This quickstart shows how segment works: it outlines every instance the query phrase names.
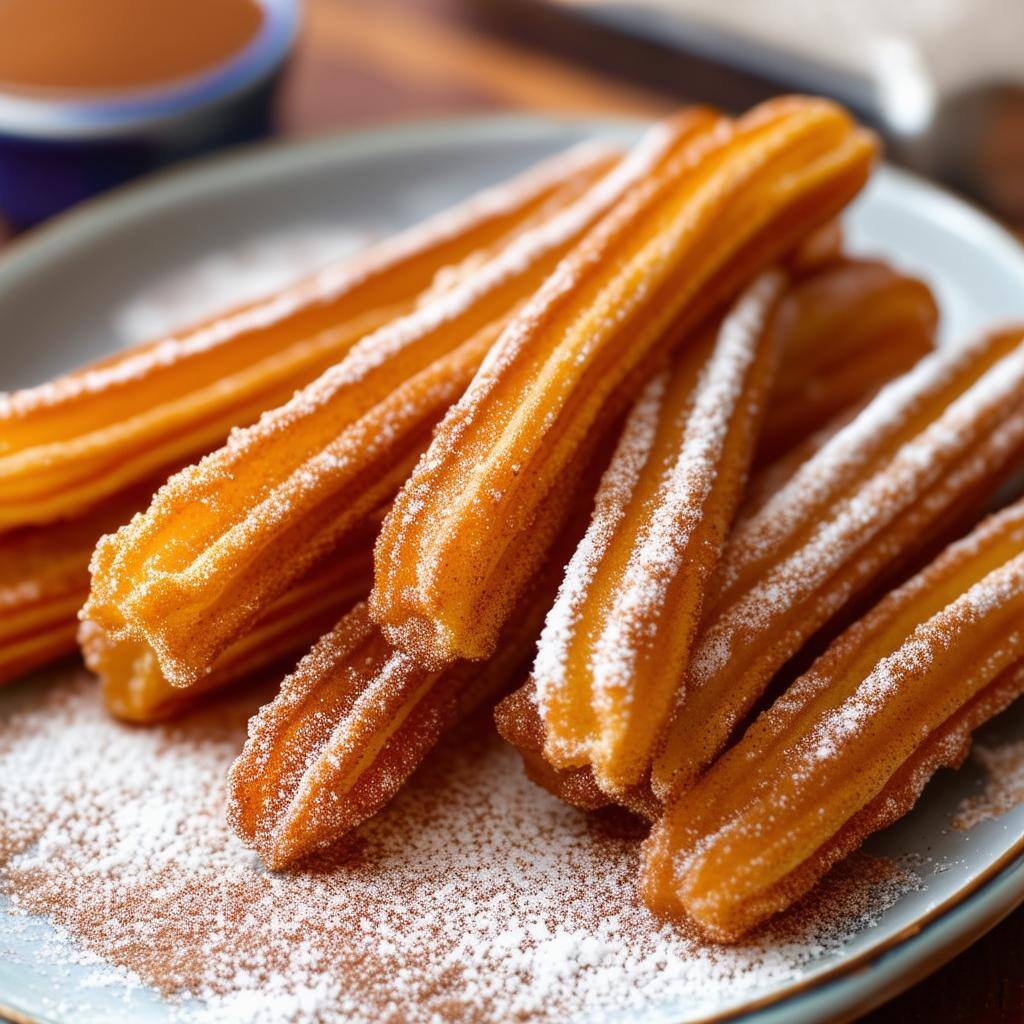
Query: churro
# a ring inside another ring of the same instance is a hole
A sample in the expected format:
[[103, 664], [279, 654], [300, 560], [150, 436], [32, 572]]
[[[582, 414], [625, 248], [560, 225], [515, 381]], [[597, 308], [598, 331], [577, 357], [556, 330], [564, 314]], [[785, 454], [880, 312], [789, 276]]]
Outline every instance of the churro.
[[238, 681], [268, 671], [306, 652], [348, 609], [368, 594], [372, 580], [372, 546], [376, 523], [372, 520], [368, 528], [356, 531], [343, 546], [273, 602], [251, 630], [235, 641], [218, 657], [209, 671], [188, 688], [173, 686], [166, 680], [150, 648], [127, 639], [114, 639], [88, 618], [80, 624], [78, 640], [86, 666], [100, 678], [102, 696], [111, 715], [131, 722], [149, 723], [172, 717], [192, 708], [200, 698]]
[[263, 410], [276, 406], [339, 359], [362, 337], [409, 309], [442, 269], [511, 242], [530, 221], [543, 220], [612, 163], [616, 156], [605, 147], [587, 146], [551, 161], [453, 208], [349, 261], [328, 268], [292, 287], [213, 319], [185, 333], [140, 345], [99, 361], [43, 386], [0, 396], [0, 530], [74, 516], [161, 467], [208, 450], [222, 442], [231, 428], [253, 422]]
[[[669, 539], [648, 528], [654, 511], [667, 514], [668, 506], [655, 504], [651, 491], [655, 483], [665, 497], [675, 476], [694, 471], [692, 453], [684, 458], [684, 432], [672, 439], [663, 424], [661, 438], [670, 455], [651, 456], [658, 413], [669, 424], [680, 410], [648, 393], [628, 426], [599, 496], [588, 535], [575, 554], [540, 643], [536, 668], [543, 710], [537, 707], [537, 685], [525, 685], [497, 709], [498, 728], [519, 750], [530, 778], [570, 803], [590, 809], [617, 798], [641, 809], [653, 805], [648, 788], [642, 784], [684, 669], [697, 626], [701, 600], [735, 504], [735, 496], [717, 511], [717, 540], [700, 532], [709, 525], [697, 514], [664, 518]], [[811, 425], [842, 396], [860, 398], [860, 388], [843, 381], [833, 388], [827, 376], [876, 344], [893, 339], [910, 362], [929, 345], [937, 310], [928, 288], [878, 262], [831, 259], [785, 293], [771, 327], [780, 354], [782, 388], [774, 387], [765, 420], [778, 416]], [[843, 413], [754, 478], [744, 497], [745, 512], [774, 493], [853, 414]], [[613, 760], [616, 717], [623, 737], [628, 737], [629, 713], [646, 720], [628, 775], [614, 777], [605, 768], [594, 777], [591, 746]], [[629, 526], [630, 502], [637, 503], [644, 472], [649, 516]], [[689, 587], [689, 604], [660, 603], [673, 586]], [[597, 681], [606, 679], [617, 672], [619, 693], [606, 694]], [[724, 436], [713, 415], [703, 417], [708, 437]], [[725, 422], [731, 407], [716, 400], [710, 405]], [[631, 637], [639, 637], [649, 657], [638, 660]], [[660, 680], [660, 701], [652, 696], [649, 675]], [[897, 355], [888, 366], [874, 362], [880, 376], [901, 361]], [[815, 383], [830, 393], [827, 403], [815, 398]], [[664, 572], [670, 552], [681, 572]], [[630, 656], [630, 672], [620, 670], [624, 656]], [[846, 319], [860, 316], [857, 327], [846, 326]], [[659, 617], [646, 614], [656, 605], [663, 610]], [[741, 398], [732, 409], [738, 409], [751, 411]], [[643, 558], [644, 549], [656, 551], [657, 558]], [[832, 352], [833, 344], [838, 351], [825, 360], [818, 351]], [[624, 617], [634, 625], [624, 632]], [[656, 378], [647, 391], [661, 387]], [[873, 369], [859, 379], [869, 382]]]
[[529, 779], [566, 803], [587, 811], [595, 811], [611, 805], [622, 807], [649, 821], [654, 821], [660, 816], [661, 808], [647, 785], [641, 784], [620, 792], [612, 797], [599, 786], [590, 767], [555, 768], [545, 755], [546, 728], [539, 712], [533, 682], [531, 678], [502, 700], [495, 708], [494, 717], [498, 731], [503, 738], [517, 749]]
[[671, 803], [646, 844], [643, 878], [644, 897], [658, 911], [687, 915], [715, 940], [734, 940], [765, 919], [791, 905], [870, 834], [906, 814], [938, 767], [960, 765], [969, 748], [971, 732], [1024, 691], [1024, 632], [1019, 627], [1024, 608], [1024, 502], [984, 522], [850, 628], [748, 730], [693, 788]]
[[957, 350], [936, 352], [887, 387], [851, 422], [832, 437], [757, 509], [739, 520], [723, 553], [663, 750], [655, 759], [651, 778], [656, 792], [663, 801], [689, 786], [717, 756], [765, 690], [775, 673], [817, 632], [885, 576], [923, 550], [955, 521], [970, 521], [1015, 467], [1024, 443], [1024, 409], [1016, 399], [1024, 387], [1024, 335], [1009, 329]]
[[365, 604], [359, 604], [316, 644], [282, 685], [280, 694], [251, 721], [248, 743], [231, 771], [229, 816], [237, 832], [258, 851], [269, 868], [279, 868], [341, 837], [389, 802], [461, 709], [499, 693], [528, 656], [535, 633], [522, 646], [506, 645], [498, 658], [484, 666], [465, 662], [436, 671], [390, 645], [369, 617]]
[[884, 383], [905, 372], [932, 349], [939, 311], [929, 288], [918, 279], [899, 273], [881, 261], [845, 259], [834, 261], [797, 283], [787, 295], [777, 316], [781, 350], [779, 368], [758, 448], [758, 463], [765, 464], [775, 460], [841, 412], [877, 391]]
[[770, 263], [840, 211], [865, 182], [874, 154], [874, 140], [827, 101], [792, 98], [770, 103], [698, 140], [653, 172], [584, 239], [506, 329], [466, 393], [441, 424], [428, 451], [398, 497], [377, 542], [371, 612], [395, 644], [426, 659], [485, 658], [494, 649], [519, 579], [536, 569], [518, 553], [522, 539], [530, 534], [538, 503], [571, 462], [595, 420], [609, 404], [631, 399], [624, 379], [665, 354]]
[[508, 315], [531, 294], [569, 248], [631, 185], [643, 179], [695, 136], [705, 136], [720, 120], [706, 111], [683, 114], [651, 132], [638, 149], [570, 203], [516, 237], [507, 247], [405, 316], [363, 339], [333, 368], [250, 428], [235, 432], [224, 447], [170, 480], [156, 495], [148, 511], [97, 549], [87, 614], [111, 636], [150, 646], [164, 676], [175, 686], [196, 682], [230, 644], [250, 629], [263, 610], [396, 491], [429, 440], [433, 426], [466, 387]]
[[22, 528], [0, 536], [0, 684], [76, 652], [77, 614], [88, 594], [90, 556], [100, 536], [124, 523], [145, 504], [156, 483], [132, 488], [76, 519], [35, 527]]
[[229, 815], [237, 832], [258, 851], [268, 867], [279, 868], [343, 836], [390, 801], [452, 722], [481, 704], [498, 698], [526, 669], [557, 578], [549, 571], [520, 597], [518, 614], [507, 625], [499, 652], [485, 664], [461, 661], [443, 667], [431, 666], [392, 646], [369, 616], [365, 603], [359, 604], [315, 645], [282, 685], [280, 693], [251, 720], [246, 747], [231, 770]]
[[282, 686], [280, 693], [250, 723], [249, 741], [230, 774], [231, 817], [236, 830], [273, 867], [279, 867], [335, 840], [386, 805], [435, 744], [446, 727], [474, 707], [502, 696], [527, 671], [543, 621], [561, 580], [561, 568], [586, 528], [592, 499], [608, 460], [607, 441], [621, 426], [613, 420], [590, 440], [584, 457], [545, 499], [531, 544], [540, 569], [516, 594], [516, 612], [505, 625], [497, 653], [484, 664], [462, 660], [446, 664], [426, 663], [391, 645], [360, 603], [312, 649]]
[[700, 618], [704, 592], [737, 507], [775, 369], [777, 340], [772, 317], [786, 283], [783, 273], [765, 272], [745, 291], [719, 325], [683, 350], [669, 369], [654, 376], [635, 405], [597, 495], [588, 531], [574, 554], [540, 640], [533, 675], [539, 709], [546, 728], [545, 756], [557, 768], [590, 767], [603, 791], [619, 795], [638, 785], [648, 771], [654, 746], [663, 732]]

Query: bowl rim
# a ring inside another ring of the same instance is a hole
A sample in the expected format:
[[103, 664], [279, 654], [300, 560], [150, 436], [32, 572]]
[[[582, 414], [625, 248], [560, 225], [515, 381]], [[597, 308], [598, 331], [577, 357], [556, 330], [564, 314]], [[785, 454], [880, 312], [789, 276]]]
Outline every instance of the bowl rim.
[[83, 141], [139, 134], [179, 121], [201, 109], [212, 107], [248, 90], [271, 76], [282, 65], [298, 34], [300, 19], [298, 0], [255, 0], [264, 15], [259, 30], [241, 50], [207, 71], [153, 87], [72, 98], [57, 98], [0, 90], [0, 137], [46, 142]]

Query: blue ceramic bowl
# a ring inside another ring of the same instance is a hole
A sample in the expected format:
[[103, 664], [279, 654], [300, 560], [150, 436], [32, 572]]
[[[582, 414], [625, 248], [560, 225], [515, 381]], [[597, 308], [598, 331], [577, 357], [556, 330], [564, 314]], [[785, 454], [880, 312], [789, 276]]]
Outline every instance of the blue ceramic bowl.
[[29, 226], [89, 196], [171, 162], [229, 144], [252, 140], [266, 134], [271, 125], [273, 95], [298, 30], [298, 0], [258, 0], [265, 14], [260, 30], [241, 52], [211, 71], [165, 87], [94, 99], [54, 100], [0, 92], [0, 214], [19, 227]]

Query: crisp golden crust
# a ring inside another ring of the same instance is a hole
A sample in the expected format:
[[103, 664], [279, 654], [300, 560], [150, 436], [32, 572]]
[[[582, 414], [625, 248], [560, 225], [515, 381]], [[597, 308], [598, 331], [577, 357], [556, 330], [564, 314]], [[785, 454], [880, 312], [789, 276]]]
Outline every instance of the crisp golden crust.
[[972, 731], [1024, 690], [1024, 633], [1018, 627], [1024, 606], [1024, 502], [983, 523], [845, 632], [690, 790], [671, 803], [646, 844], [643, 883], [645, 899], [661, 912], [688, 914], [714, 939], [732, 940], [801, 897], [837, 860], [859, 845], [868, 834], [906, 813], [936, 768], [961, 762]]
[[721, 322], [652, 379], [634, 407], [599, 490], [587, 532], [574, 554], [540, 640], [533, 672], [537, 700], [546, 731], [544, 754], [555, 768], [591, 767], [601, 790], [616, 796], [639, 785], [649, 769], [652, 752], [665, 726], [699, 620], [704, 593], [737, 507], [775, 367], [777, 340], [771, 319], [786, 282], [781, 272], [766, 272], [745, 291]]
[[580, 244], [510, 324], [464, 396], [443, 421], [428, 452], [400, 494], [378, 540], [371, 610], [395, 643], [424, 658], [487, 657], [510, 608], [495, 581], [507, 555], [531, 529], [537, 505], [565, 469], [606, 405], [620, 395], [624, 378], [658, 353], [663, 353], [779, 255], [837, 213], [864, 184], [874, 153], [873, 141], [831, 103], [795, 98], [764, 105], [732, 125], [723, 123], [650, 174]]
[[72, 520], [12, 531], [0, 536], [0, 684], [75, 652], [78, 611], [87, 597], [89, 584], [89, 559], [99, 537], [122, 524], [146, 503], [157, 483], [151, 482], [131, 488], [87, 513]]
[[[96, 554], [87, 614], [111, 636], [149, 646], [169, 683], [186, 686], [199, 679], [227, 647], [252, 626], [262, 611], [397, 490], [429, 439], [433, 426], [469, 382], [505, 319], [539, 283], [565, 250], [643, 168], [618, 165], [594, 183], [594, 172], [573, 171], [572, 196], [559, 192], [552, 200], [562, 204], [477, 266], [462, 271], [410, 313], [360, 341], [347, 356], [284, 405], [264, 415], [256, 425], [233, 434], [225, 446], [168, 481], [145, 514], [100, 546]], [[676, 132], [665, 132], [648, 156], [655, 163], [671, 150]], [[696, 114], [679, 122], [695, 129], [705, 118]]]
[[477, 252], [509, 241], [529, 219], [546, 213], [547, 205], [572, 177], [609, 167], [615, 156], [605, 148], [586, 147], [482, 194], [349, 261], [327, 269], [264, 300], [247, 305], [183, 333], [125, 350], [46, 385], [0, 397], [0, 529], [73, 516], [165, 465], [202, 452], [221, 442], [231, 428], [251, 422], [340, 359], [359, 338], [411, 308], [418, 294], [429, 287], [438, 271]]
[[88, 618], [79, 627], [78, 641], [87, 667], [100, 678], [102, 696], [110, 713], [119, 718], [142, 724], [163, 720], [192, 709], [200, 698], [238, 681], [293, 662], [337, 622], [338, 618], [368, 593], [372, 580], [372, 547], [376, 525], [374, 521], [345, 540], [345, 544], [272, 603], [250, 631], [241, 636], [218, 657], [209, 672], [188, 688], [172, 686], [164, 677], [150, 648], [127, 639], [114, 639]]
[[812, 272], [788, 293], [777, 318], [781, 349], [780, 367], [758, 448], [757, 463], [764, 465], [776, 460], [844, 410], [869, 397], [885, 383], [908, 370], [933, 348], [939, 310], [929, 288], [921, 281], [899, 273], [881, 261], [837, 259]]
[[534, 783], [571, 805], [587, 811], [593, 811], [610, 805], [614, 802], [598, 785], [589, 766], [560, 769], [549, 763], [544, 751], [546, 729], [537, 706], [534, 684], [531, 679], [503, 699], [495, 709], [495, 721], [499, 734], [519, 751], [526, 774]]
[[442, 665], [423, 662], [392, 646], [368, 616], [365, 605], [358, 605], [323, 638], [282, 685], [280, 694], [251, 721], [248, 743], [232, 770], [230, 780], [230, 816], [236, 829], [270, 867], [281, 867], [337, 839], [383, 807], [432, 748], [448, 724], [479, 705], [496, 700], [526, 673], [543, 620], [557, 589], [562, 566], [584, 531], [592, 497], [607, 459], [603, 437], [598, 437], [588, 461], [563, 479], [543, 507], [529, 557], [543, 567], [515, 594], [516, 611], [505, 626], [497, 653], [484, 664], [462, 661]]
[[485, 664], [459, 662], [444, 668], [432, 668], [391, 646], [369, 617], [365, 604], [359, 604], [315, 645], [282, 685], [280, 693], [251, 720], [246, 747], [232, 768], [229, 780], [229, 816], [238, 834], [257, 850], [269, 868], [281, 868], [323, 846], [332, 843], [385, 806], [436, 743], [445, 728], [468, 711], [501, 695], [525, 671], [546, 604], [531, 597], [504, 638], [501, 651]]
[[762, 505], [739, 521], [723, 555], [664, 748], [655, 761], [651, 780], [662, 800], [691, 784], [720, 752], [778, 670], [819, 629], [942, 534], [953, 520], [974, 517], [1015, 464], [1024, 442], [1024, 411], [1010, 398], [1024, 383], [1024, 340], [1019, 332], [1010, 331], [985, 338], [961, 351], [936, 353], [883, 391], [848, 425], [837, 433]]
[[546, 730], [538, 710], [533, 683], [531, 679], [503, 699], [494, 710], [495, 721], [499, 734], [516, 748], [521, 757], [525, 772], [532, 782], [556, 796], [564, 802], [589, 812], [613, 805], [622, 807], [649, 821], [654, 821], [660, 816], [661, 808], [646, 785], [639, 785], [616, 795], [614, 799], [601, 790], [590, 767], [559, 769], [551, 765], [544, 752]]

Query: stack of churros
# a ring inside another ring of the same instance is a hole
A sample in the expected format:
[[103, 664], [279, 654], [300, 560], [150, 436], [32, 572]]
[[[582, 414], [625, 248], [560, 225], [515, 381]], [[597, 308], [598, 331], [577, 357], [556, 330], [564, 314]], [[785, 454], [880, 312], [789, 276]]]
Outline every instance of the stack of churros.
[[936, 768], [963, 760], [972, 731], [1024, 690], [1024, 503], [976, 524], [1020, 470], [1024, 449], [1024, 328], [1002, 328], [966, 345], [933, 351], [939, 311], [926, 284], [879, 261], [845, 253], [839, 217], [871, 175], [875, 140], [829, 101], [791, 96], [734, 118], [698, 107], [653, 127], [628, 154], [597, 145], [572, 149], [343, 265], [182, 335], [137, 348], [0, 404], [0, 680], [68, 654], [77, 639], [112, 714], [141, 724], [186, 711], [199, 696], [306, 654], [255, 718], [229, 781], [229, 815], [240, 836], [279, 870], [346, 835], [389, 802], [454, 721], [486, 703], [535, 782], [586, 811], [617, 804], [650, 821], [640, 891], [658, 913], [688, 917], [713, 939], [731, 942], [798, 899], [869, 834], [908, 811]]
[[651, 905], [672, 914], [684, 912], [712, 937], [730, 941], [802, 897], [832, 865], [860, 845], [867, 835], [906, 814], [935, 770], [960, 764], [969, 750], [971, 733], [1024, 691], [1024, 502], [988, 520], [887, 597], [837, 639], [694, 785], [667, 805], [645, 846], [643, 890]]
[[145, 645], [172, 685], [193, 686], [224, 651], [253, 628], [275, 600], [325, 559], [396, 494], [428, 442], [435, 424], [461, 395], [501, 331], [569, 249], [612, 206], [694, 135], [703, 135], [716, 118], [699, 110], [662, 126], [625, 160], [616, 162], [605, 151], [572, 153], [550, 164], [544, 180], [557, 173], [562, 185], [507, 244], [469, 259], [454, 273], [441, 273], [431, 291], [412, 310], [366, 335], [326, 372], [249, 428], [234, 432], [224, 446], [172, 477], [142, 515], [99, 544], [92, 564], [92, 590], [84, 614], [116, 644]]
[[[250, 423], [341, 359], [362, 337], [448, 286], [463, 268], [513, 244], [527, 228], [543, 222], [614, 165], [620, 156], [606, 147], [587, 144], [547, 162], [369, 250], [267, 298], [226, 313], [181, 334], [138, 345], [38, 387], [0, 396], [0, 592], [4, 618], [0, 631], [0, 680], [34, 668], [73, 650], [77, 613], [89, 591], [89, 561], [98, 540], [143, 510], [171, 470], [223, 443], [230, 430]], [[111, 654], [121, 666], [151, 662], [145, 651]], [[93, 624], [86, 632], [90, 649], [112, 648]], [[309, 629], [292, 651], [300, 653], [309, 639]], [[149, 716], [136, 701], [131, 717]]]

